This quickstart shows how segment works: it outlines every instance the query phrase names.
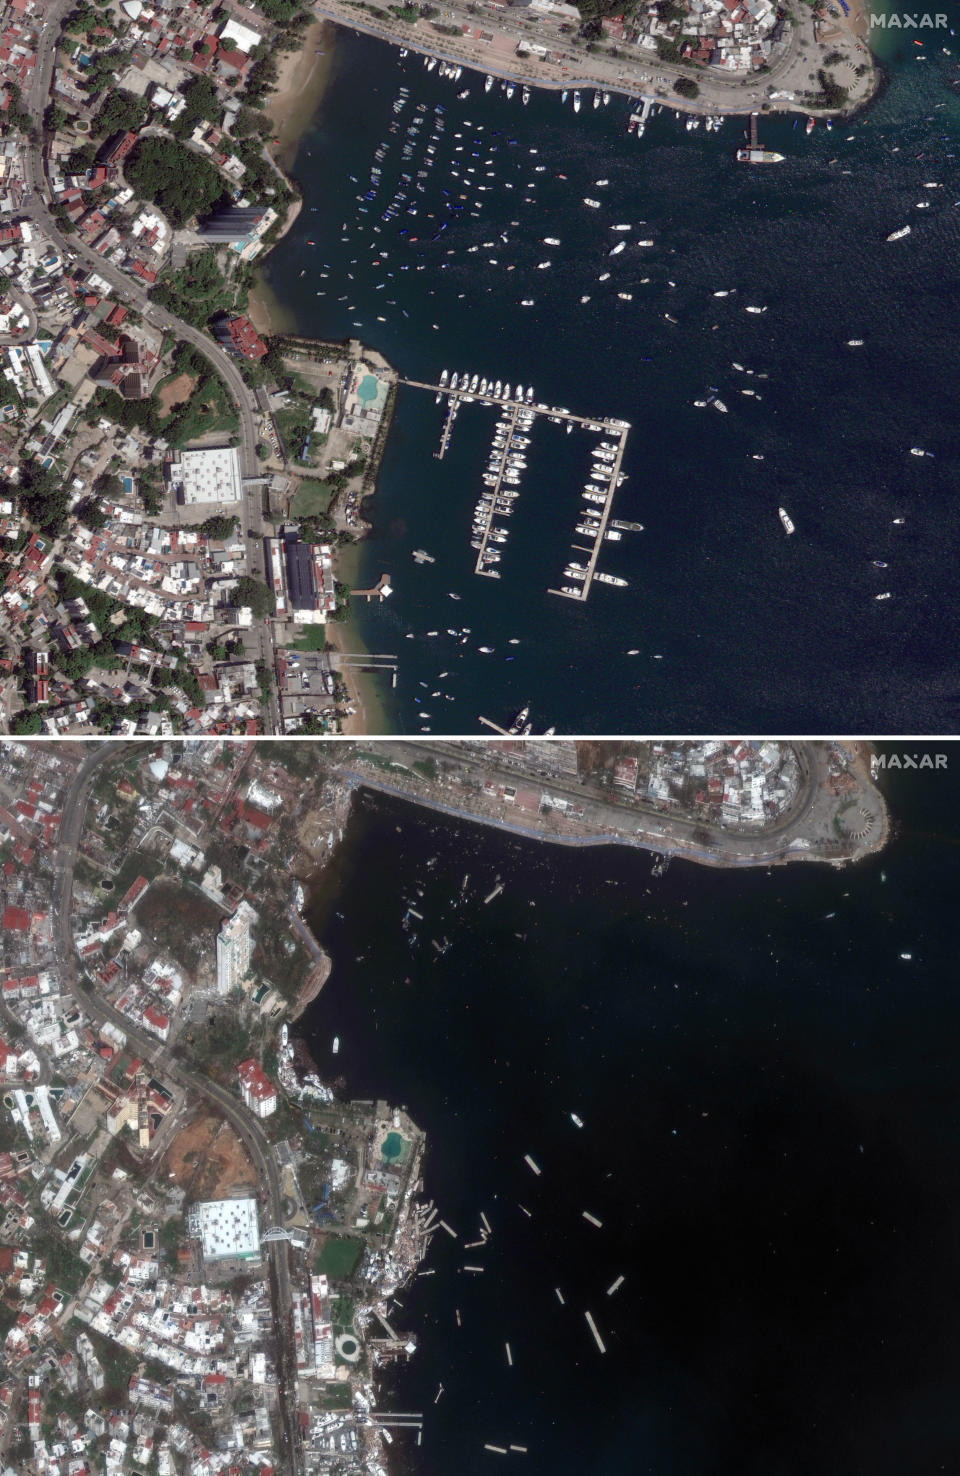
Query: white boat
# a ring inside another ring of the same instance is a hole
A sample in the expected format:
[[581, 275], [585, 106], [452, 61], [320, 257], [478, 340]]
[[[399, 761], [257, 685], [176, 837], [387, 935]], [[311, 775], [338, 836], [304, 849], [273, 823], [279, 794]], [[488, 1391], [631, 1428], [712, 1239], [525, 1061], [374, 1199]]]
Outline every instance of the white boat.
[[588, 197], [583, 197], [583, 203], [591, 208], [600, 208], [600, 202]]
[[713, 293], [714, 298], [724, 298], [730, 295], [729, 290], [718, 290]]
[[535, 300], [531, 299], [522, 299], [520, 305], [525, 306], [530, 306], [535, 305]]
[[719, 399], [715, 398], [712, 403], [717, 410], [722, 413], [727, 413], [727, 406]]
[[575, 91], [574, 93], [573, 104], [574, 110], [577, 114], [580, 110], [581, 104], [581, 99], [579, 91]]
[[747, 305], [745, 309], [747, 313], [758, 315], [766, 311], [767, 308], [753, 305]]
[[911, 233], [911, 226], [907, 225], [890, 233], [886, 239], [889, 243], [903, 238]]
[[493, 76], [488, 74], [485, 78], [484, 87], [485, 92], [489, 92], [494, 84], [494, 80]]
[[626, 243], [620, 240], [607, 254], [611, 256], [619, 254], [624, 251]]
[[582, 295], [579, 300], [581, 304], [585, 304], [591, 300], [590, 295]]
[[627, 232], [631, 230], [631, 225], [626, 223], [618, 223], [610, 227], [611, 230], [615, 232]]
[[890, 592], [884, 592], [876, 595], [875, 598], [878, 601], [883, 601], [888, 600], [892, 597]]
[[481, 646], [477, 649], [482, 653], [487, 654], [492, 654], [494, 649], [487, 646]]
[[628, 587], [628, 581], [620, 577], [604, 573], [597, 573], [594, 577], [599, 582], [618, 587]]
[[477, 390], [479, 382], [479, 375], [474, 374], [470, 383], [470, 389], [471, 393]]
[[594, 91], [592, 101], [594, 109], [599, 108], [601, 100], [598, 92]]
[[795, 530], [795, 525], [786, 511], [783, 507], [778, 507], [778, 515], [787, 535], [793, 534]]
[[511, 399], [511, 386], [509, 382], [507, 382], [504, 388], [504, 399], [508, 401]]
[[502, 382], [497, 380], [494, 389], [494, 398], [498, 399], [501, 398], [502, 392]]
[[450, 389], [456, 390], [458, 386], [458, 373], [454, 372], [450, 380]]
[[625, 292], [618, 292], [618, 298], [629, 301], [632, 300], [632, 294]]
[[925, 457], [928, 453], [923, 448], [915, 447], [911, 447], [909, 452], [913, 455], [919, 457]]
[[550, 260], [546, 260], [537, 264], [537, 269], [548, 269], [552, 264]]
[[576, 1113], [570, 1112], [570, 1119], [575, 1126], [582, 1129], [584, 1125], [582, 1120]]
[[439, 382], [441, 387], [446, 387], [448, 380], [448, 371], [444, 368], [441, 374]]
[[605, 272], [598, 277], [598, 281], [602, 282], [608, 280], [611, 274], [609, 272]]
[[864, 345], [864, 340], [860, 339], [851, 339], [847, 341], [847, 346], [855, 347], [859, 347]]
[[332, 1054], [338, 1054], [340, 1046], [340, 1040], [339, 1036], [334, 1036], [332, 1044]]
[[524, 86], [522, 90], [522, 102], [525, 106], [529, 102], [530, 96], [530, 87]]
[[546, 237], [548, 238], [543, 238], [543, 243], [553, 246], [558, 246], [562, 243], [559, 238]]

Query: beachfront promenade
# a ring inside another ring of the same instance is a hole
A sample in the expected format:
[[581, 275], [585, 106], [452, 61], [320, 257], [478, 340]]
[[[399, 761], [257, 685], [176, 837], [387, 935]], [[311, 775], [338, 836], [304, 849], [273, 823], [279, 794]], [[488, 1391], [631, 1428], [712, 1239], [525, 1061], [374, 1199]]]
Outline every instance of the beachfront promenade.
[[[850, 21], [841, 18], [824, 31], [808, 8], [801, 6], [786, 25], [766, 71], [749, 74], [672, 64], [628, 45], [613, 49], [598, 46], [591, 52], [575, 49], [569, 25], [562, 31], [563, 18], [502, 9], [488, 4], [447, 4], [437, 21], [405, 21], [372, 5], [361, 6], [353, 0], [325, 0], [311, 7], [313, 14], [416, 52], [512, 81], [549, 89], [594, 88], [631, 97], [646, 95], [681, 113], [743, 115], [755, 111], [811, 111], [804, 97], [811, 90], [810, 76], [831, 52], [844, 58], [833, 71], [849, 90], [849, 107], [863, 105], [876, 89], [876, 78], [869, 52]], [[682, 98], [672, 87], [680, 77], [695, 79], [700, 91], [695, 99]], [[449, 34], [439, 26], [457, 26], [457, 33]], [[867, 68], [860, 78], [854, 72], [860, 64]], [[544, 55], [528, 49], [537, 46]]]
[[[857, 772], [857, 803], [869, 809], [876, 822], [863, 837], [838, 832], [835, 820], [851, 803], [831, 792], [823, 743], [795, 744], [803, 781], [792, 809], [761, 832], [744, 832], [708, 827], [693, 818], [662, 812], [645, 803], [622, 801], [564, 777], [534, 778], [498, 761], [489, 752], [435, 740], [415, 744], [397, 739], [380, 751], [401, 765], [387, 777], [382, 768], [354, 763], [340, 773], [353, 788], [362, 786], [419, 804], [451, 817], [490, 826], [518, 836], [572, 847], [627, 846], [712, 867], [741, 869], [800, 861], [847, 864], [882, 850], [889, 836], [888, 812], [882, 796], [866, 776]], [[520, 783], [565, 800], [583, 814], [564, 813], [552, 806], [520, 815], [515, 806], [480, 791], [483, 780], [515, 786]], [[424, 778], [411, 765], [431, 754], [445, 765], [449, 772], [432, 781]]]

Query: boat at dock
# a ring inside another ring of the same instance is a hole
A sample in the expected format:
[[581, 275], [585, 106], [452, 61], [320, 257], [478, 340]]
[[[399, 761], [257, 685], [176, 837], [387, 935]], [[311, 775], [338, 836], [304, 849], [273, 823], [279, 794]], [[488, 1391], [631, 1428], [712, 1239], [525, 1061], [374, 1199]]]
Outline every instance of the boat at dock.
[[757, 147], [740, 147], [736, 153], [736, 161], [754, 164], [763, 164], [783, 162], [785, 156], [781, 153]]

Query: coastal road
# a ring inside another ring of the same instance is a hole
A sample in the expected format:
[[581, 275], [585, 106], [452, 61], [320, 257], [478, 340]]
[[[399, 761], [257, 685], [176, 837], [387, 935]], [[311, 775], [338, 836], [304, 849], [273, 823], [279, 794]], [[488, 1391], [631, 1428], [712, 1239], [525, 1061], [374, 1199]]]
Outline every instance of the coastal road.
[[[54, 950], [62, 989], [73, 994], [83, 1011], [99, 1024], [109, 1021], [122, 1031], [143, 1058], [151, 1061], [163, 1055], [162, 1073], [180, 1085], [195, 1100], [204, 1099], [227, 1120], [245, 1146], [267, 1202], [271, 1224], [282, 1224], [282, 1198], [277, 1165], [269, 1144], [253, 1117], [227, 1089], [170, 1057], [156, 1038], [142, 1031], [132, 1021], [80, 984], [71, 920], [73, 884], [90, 785], [100, 765], [129, 751], [129, 745], [105, 743], [95, 748], [78, 769], [64, 803], [55, 863], [51, 921]], [[277, 1365], [281, 1464], [288, 1476], [303, 1476], [304, 1464], [300, 1434], [296, 1356], [291, 1312], [292, 1296], [289, 1269], [290, 1252], [286, 1240], [268, 1244], [269, 1271]], [[141, 746], [145, 757], [150, 745]]]
[[[586, 822], [601, 829], [606, 825], [613, 827], [628, 841], [666, 854], [687, 855], [715, 865], [760, 865], [776, 860], [797, 838], [811, 842], [809, 852], [796, 851], [795, 855], [818, 854], [816, 844], [803, 830], [808, 823], [822, 829], [823, 819], [813, 813], [826, 788], [827, 760], [825, 746], [806, 742], [793, 744], [801, 774], [797, 796], [788, 813], [759, 833], [739, 833], [707, 826], [702, 821], [686, 820], [648, 807], [625, 803], [611, 793], [599, 794], [591, 787], [562, 776], [529, 774], [484, 755], [475, 755], [469, 748], [440, 740], [411, 743], [393, 739], [389, 749], [411, 765], [427, 753], [485, 778], [495, 777], [512, 784], [525, 781], [544, 785], [550, 792], [584, 808]], [[500, 817], [463, 811], [464, 818], [501, 824]], [[356, 778], [374, 788], [381, 787], [378, 777], [357, 773]], [[704, 846], [696, 832], [709, 832], [708, 848]], [[417, 803], [418, 793], [403, 791], [405, 797]], [[825, 860], [838, 860], [836, 853], [822, 856]], [[565, 839], [544, 832], [544, 839]]]
[[[747, 74], [727, 74], [717, 69], [694, 73], [701, 94], [692, 101], [661, 85], [692, 75], [690, 69], [660, 59], [655, 53], [636, 52], [626, 46], [616, 58], [574, 49], [575, 29], [561, 33], [559, 26], [570, 22], [564, 17], [554, 19], [541, 15], [531, 21], [526, 11], [504, 10], [491, 4], [446, 4], [437, 19], [461, 27], [461, 35], [438, 34], [429, 21], [395, 21], [359, 11], [350, 0], [325, 0], [312, 6], [313, 15], [408, 48], [483, 72], [545, 88], [593, 87], [630, 96], [649, 95], [673, 110], [695, 113], [743, 114], [760, 110], [811, 111], [799, 98], [810, 86], [808, 76], [828, 48], [815, 40], [813, 14], [791, 20], [786, 38], [776, 47], [770, 69], [752, 78]], [[853, 36], [841, 37], [854, 62], [869, 61], [869, 54]], [[516, 44], [545, 46], [557, 60], [548, 62], [531, 53], [516, 55]], [[788, 83], [799, 100], [770, 99], [768, 93]], [[473, 33], [481, 29], [506, 43], [498, 51], [493, 43], [474, 40]]]
[[[30, 139], [24, 146], [25, 201], [21, 212], [67, 257], [83, 262], [111, 284], [123, 302], [134, 306], [152, 326], [190, 344], [202, 354], [225, 383], [239, 416], [241, 473], [245, 478], [258, 476], [256, 417], [258, 408], [254, 391], [247, 386], [234, 359], [206, 333], [150, 301], [148, 289], [79, 240], [62, 232], [43, 199], [43, 116], [50, 93], [61, 23], [65, 15], [74, 8], [69, 0], [54, 0], [46, 12], [32, 81], [25, 103], [33, 119], [37, 141]], [[248, 569], [253, 576], [266, 580], [261, 487], [246, 485], [240, 509], [247, 546]], [[273, 631], [267, 621], [259, 621], [247, 635], [247, 655], [267, 666], [274, 682], [275, 650]], [[279, 725], [279, 711], [275, 691], [263, 714], [265, 731], [276, 732]]]

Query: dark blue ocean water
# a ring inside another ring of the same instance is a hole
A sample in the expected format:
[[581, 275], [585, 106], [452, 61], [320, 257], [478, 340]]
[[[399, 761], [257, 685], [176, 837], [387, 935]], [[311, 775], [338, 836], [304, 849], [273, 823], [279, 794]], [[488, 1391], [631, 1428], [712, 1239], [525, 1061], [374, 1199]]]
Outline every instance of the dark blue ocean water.
[[[435, 381], [443, 367], [534, 385], [538, 399], [584, 414], [625, 418], [634, 424], [614, 516], [643, 522], [646, 531], [605, 546], [601, 567], [630, 581], [628, 590], [596, 585], [586, 608], [549, 595], [567, 559], [589, 452], [586, 437], [538, 423], [499, 582], [475, 577], [469, 531], [495, 412], [466, 406], [446, 461], [434, 460], [444, 410], [422, 391], [402, 390], [362, 560], [361, 584], [391, 573], [394, 599], [357, 613], [368, 647], [400, 654], [399, 687], [383, 693], [390, 723], [406, 731], [475, 731], [479, 713], [502, 722], [530, 699], [535, 727], [570, 731], [952, 731], [957, 719], [955, 568], [960, 547], [955, 491], [959, 445], [952, 368], [960, 350], [960, 100], [948, 84], [960, 75], [955, 57], [885, 37], [890, 86], [856, 122], [807, 135], [788, 118], [761, 120], [762, 142], [788, 156], [782, 166], [749, 169], [734, 162], [744, 120], [730, 120], [719, 134], [689, 133], [671, 113], [653, 117], [642, 143], [626, 134], [627, 100], [575, 115], [554, 93], [535, 92], [527, 108], [469, 77], [454, 85], [379, 42], [338, 31], [329, 90], [295, 160], [307, 206], [293, 234], [268, 257], [265, 276], [306, 333], [363, 337], [408, 376]], [[399, 154], [418, 103], [427, 108], [409, 160]], [[418, 212], [380, 219], [398, 188]], [[378, 199], [360, 213], [372, 166], [382, 170]], [[388, 132], [399, 87], [410, 90], [396, 137]], [[729, 414], [693, 407], [714, 387]], [[798, 528], [788, 540], [776, 514], [782, 504]], [[441, 105], [444, 130], [427, 156], [428, 138]], [[655, 241], [608, 258], [614, 242]], [[887, 244], [888, 232], [910, 222], [912, 236]], [[417, 546], [436, 556], [432, 567], [411, 562]]]
[[[339, 1033], [348, 1094], [404, 1103], [429, 1136], [425, 1187], [461, 1240], [437, 1234], [427, 1264], [436, 1271], [403, 1293], [393, 1324], [417, 1332], [422, 1347], [383, 1395], [390, 1408], [426, 1412], [423, 1448], [393, 1447], [404, 1468], [434, 1476], [479, 1476], [497, 1465], [483, 1443], [528, 1445], [528, 1475], [784, 1476], [920, 1476], [955, 1469], [960, 1453], [960, 1196], [960, 1110], [955, 900], [960, 874], [958, 773], [905, 775], [896, 785], [896, 837], [885, 854], [844, 872], [806, 865], [753, 874], [717, 872], [676, 863], [658, 880], [642, 853], [553, 849], [421, 813], [400, 802], [362, 797], [332, 871], [311, 899], [311, 924], [334, 957], [333, 975], [304, 1023], [322, 1070], [331, 1070], [330, 1037]], [[465, 1252], [484, 1210], [495, 1230], [487, 1248]], [[410, 900], [425, 917], [413, 947], [400, 923]], [[591, 1309], [609, 1351], [598, 1354], [583, 1316]], [[536, 1179], [522, 1161], [529, 1152], [543, 1169]], [[483, 904], [498, 877], [504, 893]]]

